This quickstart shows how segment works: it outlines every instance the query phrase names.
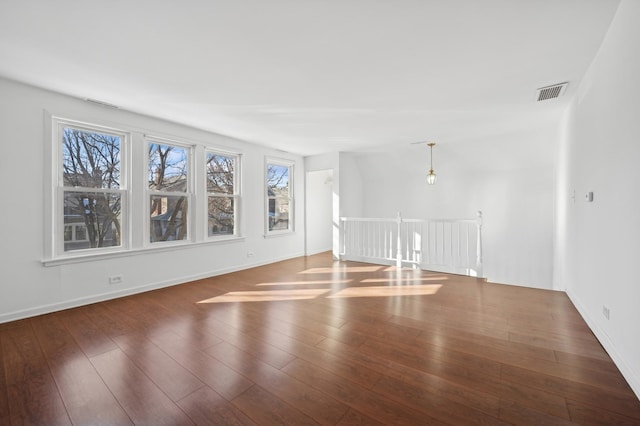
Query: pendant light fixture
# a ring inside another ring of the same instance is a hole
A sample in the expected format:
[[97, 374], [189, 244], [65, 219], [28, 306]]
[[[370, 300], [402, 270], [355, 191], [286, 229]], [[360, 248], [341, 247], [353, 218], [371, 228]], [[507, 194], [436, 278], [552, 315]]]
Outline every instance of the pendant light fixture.
[[427, 182], [430, 186], [431, 185], [435, 184], [436, 180], [436, 175], [433, 169], [433, 148], [436, 144], [433, 142], [429, 142], [428, 145], [430, 149], [430, 161], [431, 159], [430, 165], [430, 169], [427, 176]]

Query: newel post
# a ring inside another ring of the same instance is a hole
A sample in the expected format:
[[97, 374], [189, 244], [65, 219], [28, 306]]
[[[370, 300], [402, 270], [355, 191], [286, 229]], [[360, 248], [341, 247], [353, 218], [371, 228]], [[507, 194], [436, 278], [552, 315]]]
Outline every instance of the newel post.
[[402, 221], [401, 212], [397, 212], [397, 237], [396, 262], [396, 266], [399, 270], [402, 266], [402, 246], [401, 231], [401, 227]]
[[477, 242], [476, 255], [477, 253], [476, 260], [476, 273], [478, 278], [483, 278], [483, 264], [482, 241], [482, 232], [483, 218], [482, 211], [479, 210], [477, 213]]

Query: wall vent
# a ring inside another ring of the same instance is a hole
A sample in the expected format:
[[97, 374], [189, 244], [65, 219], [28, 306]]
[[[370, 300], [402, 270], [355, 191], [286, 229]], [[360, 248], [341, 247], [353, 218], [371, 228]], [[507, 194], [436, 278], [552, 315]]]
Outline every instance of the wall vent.
[[542, 101], [557, 98], [562, 95], [568, 86], [568, 82], [563, 82], [565, 83], [561, 83], [549, 86], [538, 88], [536, 92], [536, 101]]

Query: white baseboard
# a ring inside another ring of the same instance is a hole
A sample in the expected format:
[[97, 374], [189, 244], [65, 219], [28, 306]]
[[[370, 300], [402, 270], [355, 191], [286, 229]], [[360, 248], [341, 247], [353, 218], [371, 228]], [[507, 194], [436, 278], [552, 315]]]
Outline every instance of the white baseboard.
[[605, 331], [598, 327], [596, 322], [592, 320], [588, 312], [580, 302], [577, 296], [567, 289], [566, 293], [591, 330], [604, 348], [628, 383], [635, 394], [640, 400], [640, 379], [635, 376], [634, 372], [629, 366], [622, 355], [617, 351], [616, 346], [611, 340]]

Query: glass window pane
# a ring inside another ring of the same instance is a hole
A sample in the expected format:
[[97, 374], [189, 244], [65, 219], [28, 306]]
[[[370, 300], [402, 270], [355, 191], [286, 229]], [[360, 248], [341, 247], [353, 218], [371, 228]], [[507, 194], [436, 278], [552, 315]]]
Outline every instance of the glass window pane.
[[120, 156], [121, 138], [117, 136], [65, 127], [63, 131], [63, 186], [111, 189], [120, 189]]
[[280, 196], [289, 197], [289, 177], [290, 167], [281, 165], [271, 164], [267, 164], [267, 196]]
[[73, 226], [69, 225], [65, 225], [64, 228], [64, 241], [71, 241], [73, 237]]
[[280, 230], [285, 230], [289, 229], [289, 199], [273, 198], [269, 198], [269, 207], [268, 211], [269, 219], [269, 231]]
[[83, 225], [78, 225], [74, 227], [75, 229], [75, 239], [76, 241], [80, 241], [87, 240], [87, 228]]
[[187, 238], [188, 220], [187, 210], [188, 206], [188, 200], [186, 196], [170, 196], [152, 195], [150, 198], [151, 211], [150, 212], [150, 242], [184, 240]]
[[235, 219], [234, 208], [234, 198], [230, 197], [222, 197], [210, 196], [208, 199], [208, 236], [230, 235], [234, 235], [234, 223]]
[[155, 190], [181, 192], [187, 192], [187, 174], [188, 156], [186, 148], [154, 143], [150, 143], [148, 149], [149, 149], [148, 180], [149, 189]]
[[211, 153], [207, 153], [207, 160], [206, 168], [207, 172], [207, 191], [209, 192], [225, 194], [234, 194], [234, 180], [235, 158]]
[[121, 195], [117, 193], [100, 193], [64, 191], [64, 250], [68, 251], [92, 248], [121, 246]]

